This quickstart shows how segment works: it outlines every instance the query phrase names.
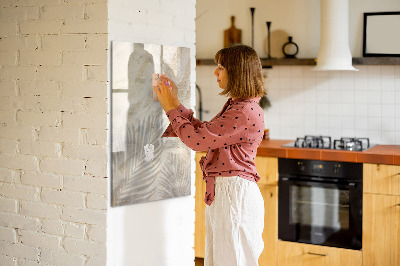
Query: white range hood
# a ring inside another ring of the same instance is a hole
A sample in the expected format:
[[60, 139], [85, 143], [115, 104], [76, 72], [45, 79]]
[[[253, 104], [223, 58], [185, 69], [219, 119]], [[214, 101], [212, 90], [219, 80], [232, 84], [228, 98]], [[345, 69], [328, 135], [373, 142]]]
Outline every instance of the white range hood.
[[349, 15], [348, 0], [321, 0], [321, 31], [320, 46], [317, 60], [317, 64], [314, 70], [319, 71], [342, 70], [359, 71], [352, 66], [352, 57], [349, 45]]

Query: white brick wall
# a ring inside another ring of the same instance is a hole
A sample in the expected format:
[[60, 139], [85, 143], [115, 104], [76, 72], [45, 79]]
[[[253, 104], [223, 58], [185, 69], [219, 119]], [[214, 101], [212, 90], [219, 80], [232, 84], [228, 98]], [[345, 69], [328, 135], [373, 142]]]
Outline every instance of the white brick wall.
[[107, 51], [108, 47], [107, 10], [107, 0], [1, 0], [0, 5], [0, 214], [0, 265], [106, 265], [106, 241], [107, 183], [105, 167], [107, 163], [106, 138], [107, 123]]

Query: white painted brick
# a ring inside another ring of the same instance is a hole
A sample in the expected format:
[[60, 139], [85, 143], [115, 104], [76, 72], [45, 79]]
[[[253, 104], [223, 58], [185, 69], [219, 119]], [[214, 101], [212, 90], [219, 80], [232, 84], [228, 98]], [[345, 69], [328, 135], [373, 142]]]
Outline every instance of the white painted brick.
[[86, 5], [86, 19], [90, 19], [88, 20], [95, 19], [103, 19], [107, 20], [108, 16], [108, 10], [107, 3], [103, 3], [99, 4], [90, 4]]
[[81, 239], [84, 239], [85, 235], [85, 226], [84, 224], [72, 223], [67, 223], [65, 226], [65, 236]]
[[16, 97], [13, 97], [11, 101], [10, 99], [10, 104], [12, 107], [12, 109], [18, 109], [26, 111], [26, 110], [35, 111], [39, 111], [39, 105], [38, 96], [20, 96]]
[[13, 257], [10, 256], [0, 255], [0, 265], [9, 266], [18, 266], [17, 263], [17, 259]]
[[17, 242], [17, 236], [15, 230], [15, 229], [4, 227], [0, 227], [0, 240], [3, 240], [8, 242], [15, 243]]
[[[108, 182], [106, 178], [91, 177], [85, 176], [64, 176], [64, 188], [65, 188], [69, 190], [80, 192], [90, 192], [98, 194], [107, 195], [107, 186]], [[105, 161], [101, 163], [105, 164]]]
[[62, 92], [64, 97], [93, 97], [106, 98], [107, 96], [107, 83], [103, 81], [92, 81], [86, 80], [83, 82], [63, 82], [62, 85]]
[[88, 233], [89, 239], [96, 242], [106, 243], [106, 240], [107, 230], [105, 227], [91, 226], [90, 227]]
[[41, 15], [41, 19], [47, 19], [51, 20], [62, 19], [83, 19], [84, 11], [84, 6], [82, 5], [53, 5], [43, 6]]
[[[8, 198], [0, 196], [0, 211], [10, 212], [12, 213], [16, 213], [17, 211], [18, 204], [17, 200], [10, 198]], [[0, 192], [1, 194], [1, 189]], [[0, 184], [2, 184], [1, 182]]]
[[108, 50], [108, 45], [109, 43], [108, 38], [108, 34], [86, 34], [86, 49], [89, 50], [95, 50], [99, 52], [103, 52], [107, 50]]
[[41, 249], [41, 262], [59, 266], [72, 266], [84, 265], [85, 257], [74, 254], [57, 252], [45, 249]]
[[17, 53], [15, 52], [9, 51], [7, 52], [0, 52], [0, 57], [2, 62], [1, 63], [2, 65], [11, 66], [15, 66], [17, 63]]
[[105, 244], [101, 243], [97, 243], [90, 241], [71, 238], [66, 237], [63, 242], [64, 247], [67, 252], [75, 253], [76, 254], [80, 254], [92, 257], [100, 256], [102, 254], [106, 253], [106, 248]]
[[61, 237], [59, 236], [50, 235], [33, 231], [23, 230], [19, 230], [20, 239], [23, 244], [27, 246], [36, 247], [40, 247], [45, 248], [50, 250], [59, 251], [61, 247]]
[[16, 124], [15, 117], [15, 110], [11, 110], [13, 111], [0, 111], [0, 123], [6, 125], [14, 125]]
[[33, 140], [34, 132], [33, 128], [29, 126], [9, 126], [5, 127], [0, 127], [0, 137], [3, 138], [14, 139], [18, 139]]
[[38, 199], [39, 192], [38, 188], [31, 186], [22, 185], [18, 184], [6, 183], [0, 183], [0, 195], [11, 198], [17, 199], [34, 200]]
[[54, 219], [59, 219], [61, 215], [61, 208], [56, 205], [49, 204], [45, 204], [40, 202], [25, 201], [21, 201], [20, 204], [20, 214], [32, 217], [36, 217]]
[[46, 36], [42, 36], [42, 50], [45, 51], [49, 50], [56, 51], [83, 51], [85, 48], [85, 36], [81, 34], [67, 34], [63, 35], [55, 35], [57, 36], [50, 35]]
[[15, 90], [15, 86], [16, 88], [15, 82], [11, 81], [0, 81], [0, 96], [14, 96], [16, 95]]
[[79, 141], [79, 129], [74, 128], [70, 128], [48, 127], [42, 127], [39, 132], [39, 140], [42, 141], [67, 142], [65, 143], [78, 143]]
[[20, 53], [19, 60], [19, 64], [22, 65], [60, 65], [61, 63], [61, 52], [55, 51], [21, 51]]
[[107, 33], [108, 23], [108, 21], [104, 19], [100, 20], [92, 20], [76, 19], [74, 20], [66, 20], [65, 23], [61, 29], [61, 33], [65, 34], [66, 33], [96, 33], [103, 34]]
[[103, 162], [89, 161], [86, 164], [86, 168], [85, 173], [93, 176], [102, 177], [106, 177], [107, 175], [107, 167], [106, 163]]
[[85, 201], [84, 200], [85, 196], [83, 193], [67, 191], [65, 190], [56, 190], [45, 188], [43, 188], [41, 193], [42, 201], [43, 202], [47, 203], [58, 204], [66, 206], [78, 207], [83, 208], [84, 206]]
[[[63, 0], [18, 0], [18, 6], [40, 6], [48, 4], [58, 4]], [[4, 1], [12, 1], [14, 4], [15, 0], [1, 0]]]
[[45, 233], [53, 235], [58, 235], [62, 236], [64, 233], [64, 226], [62, 221], [60, 220], [43, 219], [42, 224], [42, 231]]
[[62, 22], [61, 21], [51, 20], [46, 21], [44, 20], [38, 20], [36, 21], [29, 21], [21, 22], [20, 25], [20, 32], [23, 34], [59, 34], [62, 26]]
[[80, 223], [85, 223], [89, 224], [102, 226], [106, 226], [106, 211], [102, 211], [87, 209], [79, 209], [67, 207], [63, 207], [63, 211], [62, 218], [63, 220], [68, 221]]
[[15, 79], [18, 80], [34, 80], [36, 77], [36, 67], [34, 66], [5, 66], [0, 69], [0, 79], [7, 80]]
[[20, 36], [16, 37], [2, 37], [0, 40], [0, 51], [6, 51], [4, 52], [19, 50], [35, 50], [40, 48], [40, 36]]
[[44, 96], [41, 96], [41, 105], [40, 103], [41, 110], [46, 111], [55, 111], [73, 113], [79, 112], [83, 112], [85, 111], [85, 107], [83, 105], [84, 99], [80, 98], [68, 98], [56, 96], [52, 96], [48, 97]]
[[39, 256], [39, 252], [40, 252], [37, 248], [26, 246], [18, 243], [16, 244], [3, 241], [0, 241], [0, 249], [2, 254], [19, 258], [25, 258], [35, 260], [37, 260]]
[[0, 21], [6, 21], [4, 22], [15, 21], [21, 21], [39, 19], [39, 8], [37, 7], [7, 7], [5, 8], [1, 8], [0, 11]]
[[106, 145], [107, 143], [107, 131], [105, 130], [91, 129], [87, 129], [87, 133], [86, 142], [87, 144], [96, 145]]
[[58, 126], [60, 122], [61, 118], [61, 116], [59, 112], [36, 112], [24, 111], [21, 111], [17, 112], [17, 121], [25, 125], [38, 126]]
[[80, 160], [63, 159], [45, 158], [40, 161], [39, 166], [41, 170], [41, 171], [48, 172], [52, 172], [61, 174], [74, 175], [82, 175], [84, 170], [84, 162]]
[[84, 3], [88, 4], [99, 3], [106, 3], [109, 1], [107, 0], [68, 0], [73, 3], [79, 2], [77, 3]]
[[87, 261], [85, 266], [106, 266], [107, 260], [107, 253], [103, 253], [105, 254], [101, 254], [94, 257], [89, 257], [88, 261]]
[[40, 172], [24, 171], [21, 176], [21, 183], [28, 185], [32, 185], [41, 187], [56, 188], [62, 188], [62, 177], [58, 175], [47, 173]]
[[14, 181], [16, 172], [10, 169], [4, 168], [0, 168], [0, 181], [6, 182], [10, 182], [10, 183]]
[[84, 51], [67, 51], [63, 52], [63, 64], [74, 65], [106, 65], [107, 63], [107, 52], [105, 49], [101, 54], [101, 52], [97, 50], [91, 51], [93, 50], [88, 50]]
[[40, 265], [40, 262], [36, 261], [34, 261], [26, 259], [19, 259], [18, 262], [18, 266], [36, 266]]
[[86, 74], [86, 79], [97, 81], [106, 81], [107, 79], [107, 67], [105, 66], [85, 66]]
[[65, 66], [61, 65], [63, 66], [39, 66], [37, 70], [37, 77], [39, 80], [43, 80], [62, 81], [82, 80], [84, 76], [84, 71], [83, 67], [73, 66]]
[[39, 142], [35, 141], [36, 142], [30, 141], [20, 141], [18, 146], [21, 154], [34, 155], [40, 156], [57, 157], [57, 151], [56, 153], [57, 148], [57, 144], [56, 143], [48, 142], [42, 142], [44, 141]]
[[87, 195], [87, 207], [91, 209], [95, 209], [106, 210], [108, 205], [107, 197], [102, 196], [91, 193]]
[[6, 154], [2, 153], [4, 154], [0, 154], [0, 167], [5, 167], [13, 169], [29, 170], [34, 171], [39, 170], [38, 167], [38, 163], [36, 158], [32, 156], [26, 155], [22, 155], [18, 154], [12, 155]]
[[21, 95], [39, 96], [43, 95], [50, 96], [58, 96], [61, 94], [61, 90], [59, 84], [55, 81], [42, 80], [40, 81], [29, 82], [25, 81], [18, 81], [18, 85], [19, 91]]
[[4, 226], [6, 227], [22, 229], [35, 230], [39, 230], [41, 225], [40, 221], [38, 218], [28, 217], [21, 215], [2, 212], [0, 212], [0, 226]]
[[63, 148], [63, 155], [68, 158], [75, 159], [77, 159], [99, 161], [105, 162], [107, 158], [107, 150], [105, 146], [90, 145], [70, 144], [65, 144]]
[[70, 128], [89, 128], [106, 129], [107, 127], [107, 116], [103, 114], [69, 114], [63, 113], [63, 127]]
[[18, 144], [17, 140], [1, 139], [0, 140], [0, 151], [6, 153], [12, 154], [16, 152], [17, 148], [17, 144]]
[[16, 111], [14, 110], [10, 111], [0, 111], [0, 123], [2, 124], [11, 125], [15, 125], [16, 123], [15, 119], [15, 115]]

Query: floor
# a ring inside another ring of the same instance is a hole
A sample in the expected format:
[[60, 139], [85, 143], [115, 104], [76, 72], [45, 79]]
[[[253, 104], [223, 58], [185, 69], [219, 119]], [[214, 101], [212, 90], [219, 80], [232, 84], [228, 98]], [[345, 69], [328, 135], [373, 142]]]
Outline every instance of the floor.
[[204, 266], [204, 259], [202, 258], [197, 258], [196, 256], [195, 261], [195, 266]]

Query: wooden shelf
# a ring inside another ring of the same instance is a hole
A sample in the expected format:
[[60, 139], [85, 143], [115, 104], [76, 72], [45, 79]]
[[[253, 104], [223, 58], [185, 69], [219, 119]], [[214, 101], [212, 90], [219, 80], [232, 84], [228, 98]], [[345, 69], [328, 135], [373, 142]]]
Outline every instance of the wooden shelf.
[[[270, 59], [264, 58], [260, 58], [263, 67], [270, 67], [278, 65], [316, 65], [316, 59], [312, 58], [274, 58]], [[355, 65], [400, 65], [400, 57], [363, 57], [359, 58], [353, 58], [352, 62], [354, 66]], [[196, 59], [196, 65], [216, 65], [213, 59]]]

